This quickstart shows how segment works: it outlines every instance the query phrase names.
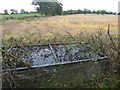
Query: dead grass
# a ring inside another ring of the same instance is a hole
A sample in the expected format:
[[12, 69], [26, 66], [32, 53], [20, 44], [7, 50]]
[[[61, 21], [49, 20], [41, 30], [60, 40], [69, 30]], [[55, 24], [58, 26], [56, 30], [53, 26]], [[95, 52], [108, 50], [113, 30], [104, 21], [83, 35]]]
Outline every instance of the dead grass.
[[100, 29], [98, 28], [104, 29], [102, 30], [107, 30], [107, 25], [110, 24], [111, 26], [111, 31], [116, 34], [117, 34], [117, 26], [118, 28], [117, 21], [117, 15], [69, 15], [67, 16], [63, 16], [47, 17], [43, 17], [39, 18], [36, 20], [29, 21], [21, 20], [11, 20], [4, 24], [3, 27], [3, 34], [6, 33], [8, 37], [9, 36], [13, 35], [14, 36], [18, 36], [29, 32], [32, 33], [36, 31], [36, 30], [35, 26], [36, 27], [40, 30], [41, 34], [44, 35], [48, 33], [49, 31], [52, 32], [50, 31], [58, 32], [62, 32], [62, 33], [67, 31], [72, 33], [73, 34], [82, 32], [86, 32], [85, 31], [90, 33], [92, 32], [94, 33]]

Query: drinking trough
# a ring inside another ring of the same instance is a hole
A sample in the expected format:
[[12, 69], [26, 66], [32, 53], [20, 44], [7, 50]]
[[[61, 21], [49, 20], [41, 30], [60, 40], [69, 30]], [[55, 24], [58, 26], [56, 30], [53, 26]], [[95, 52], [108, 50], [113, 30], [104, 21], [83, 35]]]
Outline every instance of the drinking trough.
[[[18, 62], [11, 62], [17, 65], [16, 68], [7, 68], [3, 70], [3, 87], [10, 87], [29, 88], [50, 88], [50, 87], [54, 88], [72, 87], [76, 87], [84, 84], [91, 81], [98, 80], [104, 77], [105, 75], [106, 66], [108, 62], [108, 61], [107, 57], [102, 54], [101, 52], [97, 52], [92, 49], [90, 45], [86, 44], [50, 44], [46, 45], [41, 45], [21, 46], [13, 46], [8, 49], [7, 52], [13, 56], [17, 57], [30, 64], [32, 66], [29, 68], [24, 66]], [[11, 75], [15, 76], [11, 79], [12, 78], [6, 79]], [[10, 59], [14, 57], [7, 57]], [[7, 72], [9, 73], [4, 73]], [[8, 84], [11, 83], [13, 84]]]

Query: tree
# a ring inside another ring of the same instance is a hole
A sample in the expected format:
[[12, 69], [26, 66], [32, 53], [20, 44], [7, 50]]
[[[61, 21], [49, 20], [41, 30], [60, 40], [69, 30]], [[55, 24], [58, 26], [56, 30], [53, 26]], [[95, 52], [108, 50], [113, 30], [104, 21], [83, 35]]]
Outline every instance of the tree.
[[109, 12], [107, 13], [109, 14], [115, 14], [111, 11]]
[[87, 14], [91, 14], [91, 10], [87, 10]]
[[84, 7], [83, 13], [86, 14], [91, 14], [91, 10], [89, 10], [85, 8]]
[[107, 13], [105, 10], [101, 10], [101, 14], [103, 15]]
[[82, 10], [78, 9], [77, 12], [77, 14], [82, 14], [83, 13]]
[[93, 9], [92, 14], [96, 14], [96, 11], [94, 10]]
[[17, 10], [13, 11], [16, 13], [14, 14], [18, 14], [18, 11]]
[[86, 13], [87, 15], [87, 9], [85, 7], [83, 11], [85, 15]]
[[112, 14], [117, 15], [117, 13], [115, 12]]
[[99, 11], [98, 9], [96, 13], [99, 15], [101, 13], [100, 9]]
[[20, 12], [22, 14], [24, 14], [29, 13], [23, 9], [21, 9]]
[[10, 8], [11, 14], [18, 14], [18, 11], [13, 9], [11, 9]]
[[39, 12], [37, 13], [45, 14], [46, 16], [50, 16], [61, 15], [62, 13], [62, 7], [63, 5], [61, 3], [57, 2], [36, 2], [32, 3], [34, 5], [38, 5], [39, 6], [35, 9]]
[[8, 15], [8, 10], [6, 8], [4, 11], [5, 16], [6, 15]]
[[[110, 12], [103, 10], [99, 10], [95, 11], [95, 10], [92, 11], [85, 8], [84, 10], [79, 10], [81, 9], [75, 10], [71, 10], [63, 11], [64, 16], [65, 15], [72, 14], [100, 14], [104, 15], [105, 14], [111, 14], [116, 15], [116, 12]], [[120, 16], [120, 13], [119, 14]]]

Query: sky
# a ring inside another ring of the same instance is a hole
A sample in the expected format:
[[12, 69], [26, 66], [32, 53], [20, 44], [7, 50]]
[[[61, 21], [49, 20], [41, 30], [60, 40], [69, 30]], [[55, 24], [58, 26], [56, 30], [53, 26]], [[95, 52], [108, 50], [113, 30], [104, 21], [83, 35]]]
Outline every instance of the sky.
[[[82, 9], [86, 8], [90, 10], [104, 10], [102, 9], [109, 11], [118, 12], [118, 3], [120, 0], [57, 0], [63, 4], [63, 10], [71, 10], [69, 9], [75, 10], [79, 9], [84, 10]], [[4, 13], [3, 12], [6, 8], [9, 12], [10, 9], [14, 9], [18, 11], [21, 11], [19, 10], [24, 9], [28, 11], [35, 11], [35, 7], [36, 6], [32, 5], [31, 4], [33, 0], [1, 0], [0, 3], [0, 13]]]

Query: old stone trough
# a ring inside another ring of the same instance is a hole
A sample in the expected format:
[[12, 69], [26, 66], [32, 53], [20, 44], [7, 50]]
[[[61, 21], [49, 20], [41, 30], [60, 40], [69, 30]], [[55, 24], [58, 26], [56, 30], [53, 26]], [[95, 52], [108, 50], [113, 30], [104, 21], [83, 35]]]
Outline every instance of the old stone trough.
[[10, 76], [4, 72], [10, 72], [14, 75], [14, 79], [15, 80], [11, 81], [11, 84], [14, 88], [16, 84], [18, 88], [47, 88], [54, 87], [52, 88], [59, 87], [76, 87], [92, 80], [98, 80], [104, 77], [105, 75], [105, 69], [108, 61], [106, 56], [102, 55], [102, 54], [95, 51], [91, 49], [90, 45], [86, 44], [50, 44], [46, 45], [41, 45], [21, 46], [15, 46], [11, 47], [6, 51], [15, 57], [23, 59], [26, 62], [30, 63], [32, 66], [30, 69], [26, 67], [23, 67], [21, 64], [17, 63], [17, 68], [12, 68], [3, 70], [3, 87], [10, 87], [6, 78]]

